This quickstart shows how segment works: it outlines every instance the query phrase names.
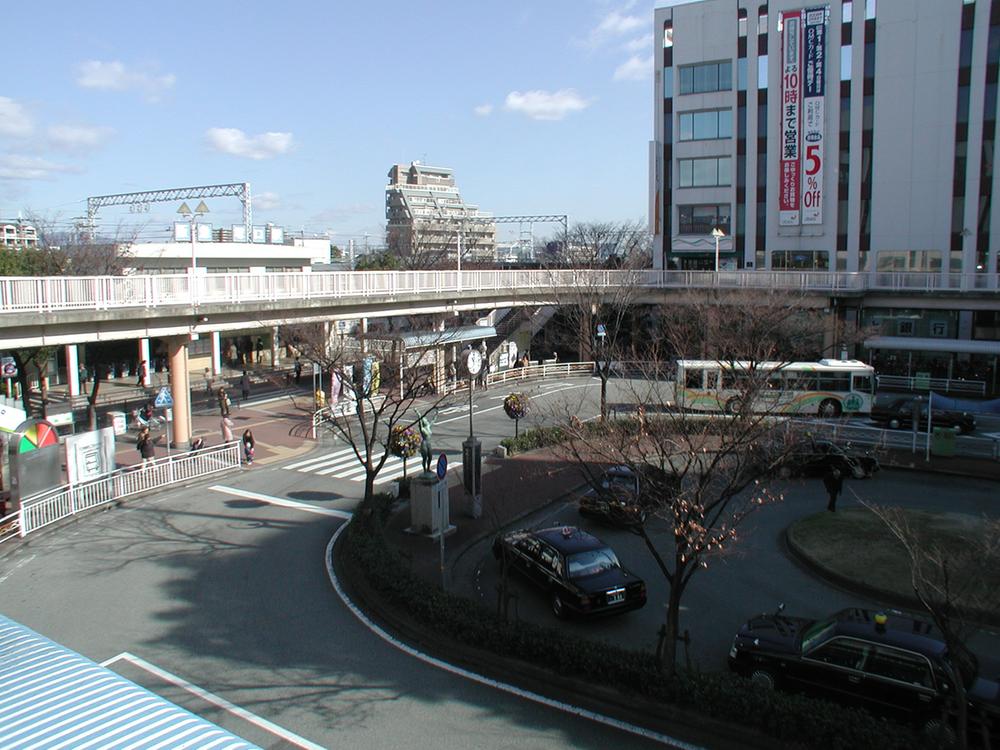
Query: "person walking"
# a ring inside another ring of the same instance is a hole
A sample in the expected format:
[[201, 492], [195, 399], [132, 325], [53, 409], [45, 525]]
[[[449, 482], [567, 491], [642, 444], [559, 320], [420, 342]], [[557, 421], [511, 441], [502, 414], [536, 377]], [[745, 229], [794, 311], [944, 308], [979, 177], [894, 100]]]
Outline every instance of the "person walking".
[[205, 447], [204, 439], [201, 437], [196, 437], [191, 440], [190, 447], [190, 452], [194, 453], [201, 450]]
[[223, 419], [228, 418], [230, 413], [230, 407], [231, 403], [228, 395], [224, 387], [220, 387], [218, 391], [218, 402], [220, 410], [220, 414]]
[[147, 364], [145, 360], [141, 360], [139, 364], [137, 370], [137, 379], [136, 386], [141, 387], [144, 385], [146, 377], [146, 370]]
[[299, 357], [296, 357], [294, 365], [294, 373], [295, 383], [297, 386], [300, 382], [303, 367]]
[[835, 466], [831, 466], [824, 475], [823, 482], [829, 497], [827, 509], [831, 512], [835, 512], [838, 497], [841, 493], [843, 486], [843, 476], [841, 470]]
[[138, 434], [136, 445], [141, 457], [143, 466], [147, 465], [149, 461], [155, 458], [155, 450], [153, 440], [148, 427], [143, 427]]
[[233, 429], [234, 424], [228, 416], [224, 416], [221, 421], [220, 425], [223, 443], [231, 443], [234, 439]]
[[244, 453], [244, 458], [248, 466], [253, 464], [255, 449], [255, 441], [251, 429], [246, 429], [242, 436], [242, 442]]
[[249, 399], [251, 387], [250, 378], [246, 369], [244, 369], [240, 380], [241, 394], [242, 398], [241, 403], [245, 402]]

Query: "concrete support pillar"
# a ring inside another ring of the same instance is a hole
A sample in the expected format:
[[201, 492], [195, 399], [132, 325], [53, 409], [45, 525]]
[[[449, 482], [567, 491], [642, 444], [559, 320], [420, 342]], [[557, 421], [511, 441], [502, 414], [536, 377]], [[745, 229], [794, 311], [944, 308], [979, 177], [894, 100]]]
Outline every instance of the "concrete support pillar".
[[191, 433], [190, 410], [190, 392], [188, 366], [188, 339], [183, 337], [173, 337], [168, 340], [169, 372], [170, 389], [174, 404], [173, 409], [173, 437], [175, 446], [181, 449], [189, 448]]
[[279, 326], [272, 326], [271, 333], [271, 365], [273, 369], [279, 365]]
[[360, 320], [360, 343], [362, 358], [368, 355], [368, 346], [366, 338], [368, 331], [368, 318], [363, 316]]
[[69, 394], [71, 397], [80, 395], [81, 390], [80, 385], [79, 373], [78, 350], [77, 345], [65, 345], [66, 380], [67, 379]]
[[323, 325], [324, 335], [324, 345], [326, 358], [331, 359], [334, 352], [337, 352], [337, 349], [332, 338], [332, 325], [330, 321], [325, 321]]
[[827, 357], [836, 359], [840, 357], [841, 352], [839, 351], [837, 338], [838, 324], [838, 319], [837, 308], [831, 305], [826, 314], [823, 329], [823, 351]]
[[153, 368], [153, 364], [150, 358], [149, 338], [143, 338], [139, 340], [139, 359], [140, 363], [145, 362], [145, 368], [142, 383], [145, 388], [151, 386], [151, 379]]
[[[446, 347], [439, 345], [435, 345], [434, 350], [434, 367], [433, 384], [436, 390], [440, 392], [447, 381], [446, 358]], [[447, 317], [451, 314], [437, 316], [434, 322], [434, 331], [439, 332], [444, 332]]]
[[217, 376], [221, 375], [222, 352], [221, 351], [221, 338], [219, 330], [211, 332], [211, 371], [213, 376]]

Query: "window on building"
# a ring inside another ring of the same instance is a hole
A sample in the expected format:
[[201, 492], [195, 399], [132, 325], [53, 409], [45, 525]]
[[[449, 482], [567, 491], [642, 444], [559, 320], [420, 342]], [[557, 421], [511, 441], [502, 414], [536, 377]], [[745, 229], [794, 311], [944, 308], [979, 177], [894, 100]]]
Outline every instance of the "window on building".
[[876, 15], [876, 0], [866, 0], [865, 5], [865, 20], [871, 20], [875, 19]]
[[712, 204], [708, 205], [679, 205], [679, 234], [694, 234], [709, 235], [716, 226], [727, 234], [730, 234], [730, 216], [731, 208], [729, 204]]
[[747, 91], [747, 59], [743, 57], [738, 59], [737, 64], [737, 87], [739, 91]]
[[741, 7], [738, 11], [738, 37], [746, 37], [748, 32], [747, 21], [747, 10]]
[[704, 93], [718, 91], [727, 91], [732, 89], [732, 65], [731, 61], [714, 62], [680, 67], [680, 94]]
[[828, 252], [824, 251], [812, 251], [808, 250], [796, 251], [777, 251], [772, 251], [771, 268], [778, 270], [827, 270], [829, 266]]
[[851, 23], [853, 15], [852, 6], [852, 0], [844, 0], [842, 7], [842, 23]]
[[763, 90], [767, 89], [768, 83], [768, 54], [758, 56], [758, 66], [757, 87], [759, 90]]
[[671, 26], [664, 27], [663, 46], [665, 48], [669, 48], [673, 46], [673, 30]]
[[731, 157], [717, 157], [679, 160], [679, 175], [680, 187], [702, 187], [725, 186], [731, 185]]
[[727, 109], [680, 113], [679, 117], [680, 141], [722, 139], [732, 138], [732, 110]]
[[758, 18], [758, 26], [757, 31], [758, 35], [766, 35], [768, 30], [768, 17], [766, 4], [759, 9]]
[[663, 70], [664, 98], [668, 99], [673, 97], [673, 67], [668, 67]]
[[850, 81], [852, 76], [852, 44], [841, 45], [840, 56], [840, 81]]

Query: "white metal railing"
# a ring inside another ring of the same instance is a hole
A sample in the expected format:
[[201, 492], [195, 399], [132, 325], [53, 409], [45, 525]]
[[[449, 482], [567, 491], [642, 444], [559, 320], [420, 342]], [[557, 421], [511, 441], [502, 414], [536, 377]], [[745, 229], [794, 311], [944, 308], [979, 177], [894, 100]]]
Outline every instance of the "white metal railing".
[[984, 396], [986, 392], [986, 383], [982, 381], [941, 378], [920, 378], [903, 376], [883, 375], [879, 374], [878, 379], [879, 388], [902, 389], [913, 391], [925, 391], [932, 390], [940, 392], [948, 392]]
[[553, 377], [566, 377], [592, 374], [594, 370], [593, 362], [566, 362], [564, 363], [545, 363], [513, 368], [493, 373], [487, 374], [487, 385], [499, 385]]
[[[844, 444], [848, 443], [873, 447], [879, 449], [910, 450], [922, 454], [926, 451], [928, 441], [933, 441], [933, 435], [926, 432], [915, 433], [911, 430], [892, 430], [829, 422], [794, 419], [790, 421], [798, 429], [817, 437], [822, 437]], [[963, 436], [955, 441], [954, 456], [1000, 460], [1000, 440], [989, 438]]]
[[[26, 498], [22, 502], [20, 510], [8, 517], [0, 520], [0, 542], [11, 535], [4, 536], [2, 526], [6, 521], [11, 528], [16, 522], [16, 531], [21, 537], [67, 517], [95, 507], [176, 483], [239, 468], [241, 464], [240, 443], [236, 441], [188, 453], [180, 453], [143, 464], [116, 470], [99, 478], [76, 484], [71, 484]], [[18, 518], [9, 522], [13, 515]]]
[[389, 295], [407, 294], [446, 295], [461, 291], [491, 291], [500, 292], [533, 290], [554, 292], [583, 284], [591, 287], [629, 285], [651, 289], [674, 288], [781, 289], [806, 292], [871, 291], [1000, 291], [997, 274], [871, 273], [804, 271], [638, 271], [565, 269], [546, 271], [504, 270], [439, 271], [389, 271], [292, 273], [227, 273], [73, 277], [0, 277], [0, 314], [158, 307], [338, 298], [364, 298], [374, 294]]

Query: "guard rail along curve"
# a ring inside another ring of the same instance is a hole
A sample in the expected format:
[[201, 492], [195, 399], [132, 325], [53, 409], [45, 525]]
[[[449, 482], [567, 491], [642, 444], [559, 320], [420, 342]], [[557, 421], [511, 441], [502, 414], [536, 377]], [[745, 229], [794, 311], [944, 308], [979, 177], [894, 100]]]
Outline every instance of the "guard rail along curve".
[[241, 468], [240, 442], [236, 441], [188, 453], [182, 453], [151, 461], [143, 465], [118, 469], [98, 478], [75, 484], [69, 484], [24, 499], [19, 510], [0, 519], [0, 543], [17, 535], [22, 537], [70, 516], [139, 494], [186, 481]]
[[153, 308], [178, 305], [225, 304], [281, 300], [362, 298], [374, 294], [445, 294], [457, 292], [551, 290], [584, 284], [588, 287], [629, 285], [650, 289], [673, 288], [776, 289], [809, 292], [858, 292], [873, 291], [956, 292], [965, 291], [1000, 293], [1000, 277], [996, 274], [919, 273], [909, 272], [877, 273], [785, 271], [689, 271], [559, 269], [538, 271], [491, 270], [453, 271], [396, 271], [252, 273], [212, 273], [113, 276], [0, 277], [0, 315], [30, 311], [105, 310], [120, 308]]

